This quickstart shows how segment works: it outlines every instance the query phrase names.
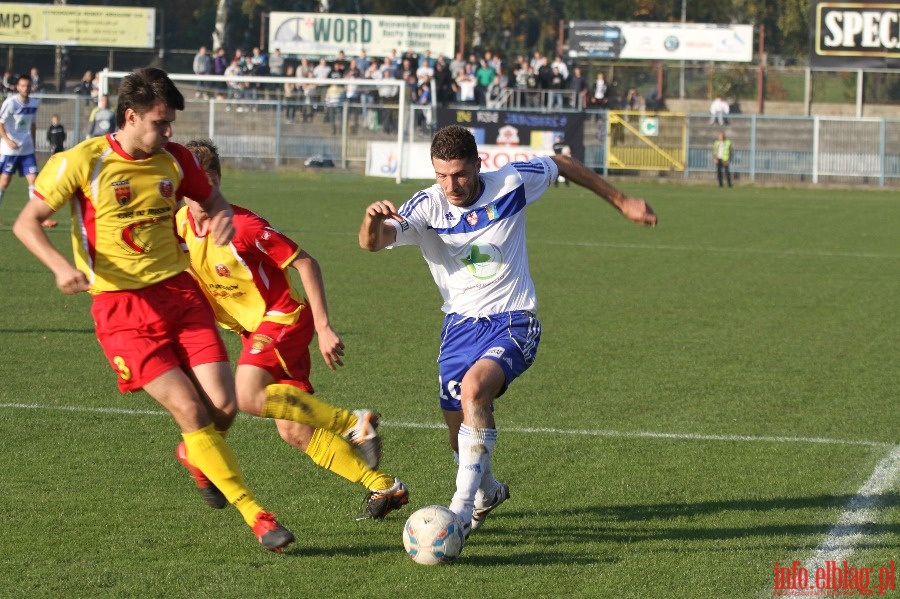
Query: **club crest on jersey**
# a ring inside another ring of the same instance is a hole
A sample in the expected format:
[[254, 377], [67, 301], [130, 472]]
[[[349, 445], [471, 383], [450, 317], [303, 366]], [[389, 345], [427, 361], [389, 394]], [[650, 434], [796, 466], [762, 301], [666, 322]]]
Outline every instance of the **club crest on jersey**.
[[158, 185], [159, 193], [163, 198], [170, 199], [174, 197], [174, 185], [171, 181], [167, 179], [163, 179]]
[[222, 264], [216, 264], [214, 268], [217, 275], [223, 277], [227, 277], [231, 275], [230, 269], [226, 265]]
[[258, 334], [254, 334], [253, 339], [252, 346], [250, 352], [252, 354], [257, 354], [263, 351], [267, 345], [271, 344], [274, 339], [266, 335]]
[[117, 203], [121, 206], [123, 206], [131, 201], [132, 197], [132, 192], [129, 181], [117, 181], [112, 183], [112, 185]]
[[478, 215], [476, 211], [473, 211], [466, 215], [466, 219], [467, 223], [471, 226], [475, 226], [478, 222]]

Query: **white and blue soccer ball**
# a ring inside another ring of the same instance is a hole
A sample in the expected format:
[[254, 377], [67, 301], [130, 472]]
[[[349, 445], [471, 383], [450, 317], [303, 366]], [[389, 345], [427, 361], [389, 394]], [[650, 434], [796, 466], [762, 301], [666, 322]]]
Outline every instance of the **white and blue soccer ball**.
[[406, 522], [403, 533], [403, 541], [405, 549], [414, 562], [423, 565], [451, 564], [459, 555], [463, 547], [465, 540], [462, 524], [457, 516], [446, 507], [434, 505], [421, 508], [413, 513]]

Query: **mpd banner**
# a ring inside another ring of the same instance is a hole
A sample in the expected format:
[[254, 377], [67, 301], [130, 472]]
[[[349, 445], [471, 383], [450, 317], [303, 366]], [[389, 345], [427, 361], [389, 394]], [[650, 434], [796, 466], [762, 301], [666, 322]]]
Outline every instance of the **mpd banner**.
[[20, 44], [141, 48], [153, 48], [155, 37], [155, 9], [105, 6], [80, 6], [24, 4], [5, 3], [0, 3], [0, 44]]
[[271, 12], [269, 18], [269, 49], [281, 49], [282, 54], [309, 57], [331, 57], [343, 50], [349, 59], [364, 49], [370, 57], [386, 57], [394, 50], [400, 55], [411, 49], [419, 53], [429, 50], [434, 58], [442, 54], [449, 59], [455, 55], [455, 20], [450, 18], [414, 17], [365, 15], [352, 15], [328, 13], [301, 13]]
[[814, 67], [881, 68], [900, 68], [900, 3], [871, 1], [861, 2], [839, 2], [819, 0], [810, 0], [810, 65]]
[[573, 21], [569, 23], [569, 58], [580, 58], [671, 60], [687, 60], [741, 62], [751, 62], [753, 50], [753, 26], [746, 25], [686, 24], [666, 23]]
[[[476, 108], [470, 109], [439, 108], [438, 113], [438, 126], [459, 125], [471, 130], [478, 145], [495, 145], [508, 148], [509, 161], [530, 159], [515, 156], [538, 153], [549, 154], [554, 152], [554, 144], [559, 148], [563, 145], [568, 145], [574, 158], [584, 161], [584, 113], [561, 114], [489, 110]], [[485, 170], [495, 170], [504, 164], [484, 164]], [[501, 156], [496, 159], [501, 161], [505, 158]]]

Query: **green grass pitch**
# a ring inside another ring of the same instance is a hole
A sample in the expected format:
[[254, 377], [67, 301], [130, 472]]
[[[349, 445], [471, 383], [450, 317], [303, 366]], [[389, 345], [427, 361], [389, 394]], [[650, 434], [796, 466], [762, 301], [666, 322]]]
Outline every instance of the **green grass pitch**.
[[[0, 456], [0, 596], [113, 598], [380, 597], [602, 597], [667, 598], [772, 596], [774, 566], [809, 559], [900, 435], [897, 411], [900, 266], [896, 229], [900, 206], [894, 193], [820, 188], [794, 189], [619, 182], [624, 191], [647, 198], [661, 219], [655, 230], [635, 226], [581, 188], [553, 188], [528, 211], [529, 248], [544, 333], [536, 364], [495, 405], [500, 433], [494, 467], [513, 495], [471, 539], [453, 567], [418, 567], [402, 552], [401, 531], [406, 516], [422, 505], [449, 502], [456, 474], [437, 405], [435, 360], [441, 321], [440, 297], [417, 250], [407, 247], [371, 255], [359, 249], [355, 238], [365, 206], [377, 199], [405, 200], [423, 185], [328, 172], [302, 173], [227, 171], [222, 189], [229, 199], [265, 215], [318, 259], [325, 275], [332, 319], [347, 345], [346, 366], [335, 374], [315, 362], [312, 380], [322, 398], [347, 408], [373, 408], [383, 415], [384, 470], [402, 478], [411, 489], [411, 504], [382, 522], [355, 522], [365, 491], [319, 468], [280, 441], [271, 422], [239, 418], [229, 437], [253, 491], [298, 537], [282, 556], [264, 552], [234, 509], [208, 510], [173, 454], [179, 431], [147, 395], [120, 396], [94, 336], [87, 295], [62, 296], [48, 271], [14, 239], [9, 226], [25, 198], [24, 181], [15, 178], [0, 213]], [[896, 558], [900, 537], [897, 488], [878, 497], [877, 520], [865, 526], [848, 559], [853, 566], [879, 568]], [[50, 237], [69, 254], [68, 213]]]

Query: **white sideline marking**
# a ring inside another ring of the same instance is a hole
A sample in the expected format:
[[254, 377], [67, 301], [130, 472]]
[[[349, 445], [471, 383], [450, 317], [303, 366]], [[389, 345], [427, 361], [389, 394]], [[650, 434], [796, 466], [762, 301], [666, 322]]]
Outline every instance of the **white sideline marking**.
[[884, 254], [865, 252], [817, 251], [791, 250], [762, 249], [756, 248], [733, 248], [698, 246], [687, 246], [652, 244], [636, 244], [609, 242], [578, 242], [554, 240], [545, 240], [531, 239], [528, 243], [540, 243], [552, 245], [560, 245], [584, 247], [596, 247], [624, 249], [667, 250], [680, 251], [713, 252], [739, 254], [752, 254], [821, 257], [840, 257], [894, 259], [900, 259], [900, 254]]
[[[892, 443], [863, 440], [851, 440], [815, 437], [761, 436], [653, 432], [647, 431], [627, 431], [520, 427], [501, 427], [503, 433], [534, 433], [625, 438], [640, 438], [705, 441], [792, 443], [802, 443], [880, 447], [889, 447]], [[55, 410], [61, 411], [137, 415], [168, 416], [168, 412], [160, 410], [139, 410], [124, 408], [106, 408], [71, 406], [52, 406], [36, 404], [26, 404], [6, 403], [0, 405], [0, 409]], [[381, 426], [416, 429], [445, 429], [445, 424], [402, 422], [381, 420]], [[262, 421], [266, 420], [239, 413], [239, 417]]]
[[819, 545], [815, 553], [806, 563], [807, 572], [813, 573], [820, 567], [825, 568], [827, 560], [840, 564], [854, 552], [856, 547], [867, 535], [864, 530], [865, 525], [876, 523], [884, 494], [893, 488], [900, 480], [900, 445], [893, 448], [877, 465], [869, 478], [848, 502], [837, 523]]

